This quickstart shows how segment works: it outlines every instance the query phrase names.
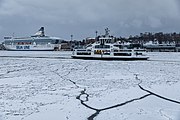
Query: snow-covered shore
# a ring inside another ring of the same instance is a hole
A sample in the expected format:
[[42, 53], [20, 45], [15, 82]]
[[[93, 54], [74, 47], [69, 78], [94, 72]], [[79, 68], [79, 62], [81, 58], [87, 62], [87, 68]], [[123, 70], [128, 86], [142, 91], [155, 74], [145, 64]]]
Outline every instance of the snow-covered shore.
[[70, 58], [71, 53], [69, 52], [56, 51], [52, 52], [34, 52], [0, 51], [0, 112], [1, 114], [0, 119], [7, 120], [40, 120], [38, 119], [47, 120], [51, 119], [54, 120], [85, 120], [89, 118], [89, 120], [93, 119], [98, 120], [117, 120], [121, 119], [132, 120], [155, 120], [180, 120], [180, 97], [179, 93], [180, 79], [180, 53], [148, 53], [151, 58], [147, 61], [107, 61], [85, 60], [78, 60]]

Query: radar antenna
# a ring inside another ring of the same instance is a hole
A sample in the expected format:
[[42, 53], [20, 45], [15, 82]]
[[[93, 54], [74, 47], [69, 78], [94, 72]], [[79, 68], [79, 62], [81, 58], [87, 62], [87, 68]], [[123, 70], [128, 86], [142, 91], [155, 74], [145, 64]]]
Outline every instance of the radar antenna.
[[105, 30], [105, 36], [109, 36], [109, 33], [110, 31], [107, 27]]

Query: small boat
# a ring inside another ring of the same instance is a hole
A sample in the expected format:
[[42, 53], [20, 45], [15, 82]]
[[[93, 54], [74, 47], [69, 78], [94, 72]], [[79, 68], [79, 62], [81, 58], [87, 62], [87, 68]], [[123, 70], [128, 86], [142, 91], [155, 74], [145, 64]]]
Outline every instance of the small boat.
[[74, 49], [71, 57], [75, 59], [80, 59], [97, 60], [148, 60], [149, 57], [146, 54], [146, 50], [144, 49], [129, 49], [120, 44], [114, 43], [113, 42], [114, 37], [113, 36], [109, 36], [109, 30], [107, 29], [104, 30], [106, 31], [105, 35], [101, 36], [98, 37], [96, 42], [92, 44], [88, 45], [87, 45], [85, 49]]
[[3, 42], [3, 46], [4, 46], [6, 50], [13, 51], [48, 51], [59, 50], [61, 47], [61, 43], [62, 39], [55, 37], [45, 36], [44, 31], [44, 27], [41, 27], [38, 32], [35, 33], [35, 35], [28, 37], [4, 37], [5, 41]]

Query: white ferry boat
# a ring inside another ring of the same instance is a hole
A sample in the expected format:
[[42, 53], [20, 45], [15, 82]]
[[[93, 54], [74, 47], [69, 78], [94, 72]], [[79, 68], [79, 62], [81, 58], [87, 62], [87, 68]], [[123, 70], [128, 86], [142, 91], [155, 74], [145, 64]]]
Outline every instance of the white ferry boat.
[[44, 31], [44, 27], [41, 27], [37, 33], [35, 33], [35, 35], [28, 37], [15, 38], [13, 37], [4, 37], [5, 42], [4, 40], [3, 45], [4, 46], [6, 50], [15, 51], [48, 51], [59, 50], [61, 47], [61, 40], [60, 38], [45, 36]]
[[144, 49], [129, 49], [124, 47], [123, 45], [114, 43], [113, 42], [114, 37], [110, 36], [109, 35], [109, 30], [107, 29], [105, 29], [106, 33], [105, 35], [99, 37], [97, 41], [97, 42], [94, 43], [89, 45], [84, 49], [74, 49], [71, 57], [77, 59], [82, 59], [99, 60], [147, 60], [149, 58], [146, 54], [146, 50]]

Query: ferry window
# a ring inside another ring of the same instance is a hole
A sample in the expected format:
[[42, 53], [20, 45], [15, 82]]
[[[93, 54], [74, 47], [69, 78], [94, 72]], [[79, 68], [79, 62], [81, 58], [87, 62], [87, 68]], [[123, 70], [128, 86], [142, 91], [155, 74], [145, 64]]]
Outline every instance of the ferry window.
[[8, 45], [11, 45], [12, 44], [11, 41], [5, 41], [4, 43]]
[[59, 42], [59, 40], [55, 40], [55, 44], [58, 44]]
[[99, 45], [96, 45], [95, 48], [99, 48]]
[[110, 48], [110, 45], [96, 45], [95, 48]]
[[91, 47], [93, 45], [88, 45], [85, 47]]

